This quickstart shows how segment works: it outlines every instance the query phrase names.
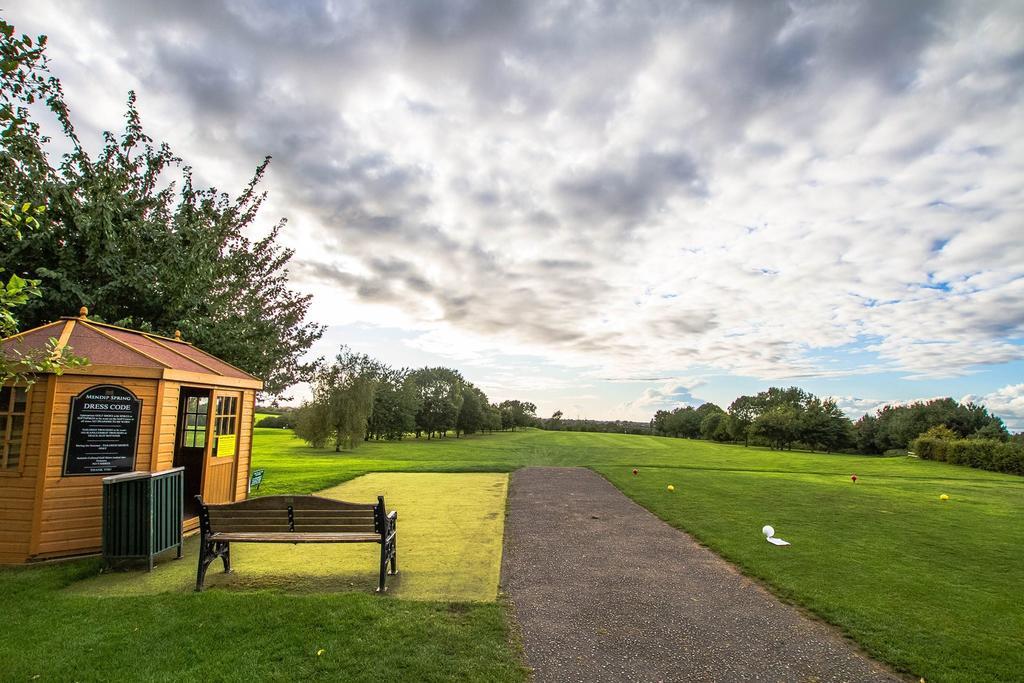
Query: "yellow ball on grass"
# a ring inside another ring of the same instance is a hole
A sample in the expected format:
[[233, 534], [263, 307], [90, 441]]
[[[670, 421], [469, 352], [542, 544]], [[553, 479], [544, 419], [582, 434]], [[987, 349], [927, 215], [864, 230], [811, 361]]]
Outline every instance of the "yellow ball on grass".
[[945, 501], [949, 500], [949, 496], [946, 494], [941, 494], [939, 497], [940, 500]]
[[670, 492], [674, 492], [675, 488], [674, 485], [671, 484], [667, 486], [667, 490]]

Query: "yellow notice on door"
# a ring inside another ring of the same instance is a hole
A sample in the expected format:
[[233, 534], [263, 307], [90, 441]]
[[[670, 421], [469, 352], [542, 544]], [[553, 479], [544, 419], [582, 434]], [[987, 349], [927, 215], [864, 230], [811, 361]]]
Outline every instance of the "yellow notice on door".
[[228, 434], [217, 437], [215, 457], [232, 457], [235, 453], [237, 440], [237, 436], [233, 434]]

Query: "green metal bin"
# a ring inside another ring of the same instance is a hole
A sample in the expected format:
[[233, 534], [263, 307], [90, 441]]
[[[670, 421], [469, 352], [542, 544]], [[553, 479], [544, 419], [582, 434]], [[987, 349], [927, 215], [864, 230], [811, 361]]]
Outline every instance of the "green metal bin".
[[135, 472], [105, 477], [103, 483], [102, 547], [104, 559], [108, 568], [117, 560], [146, 559], [151, 572], [156, 555], [177, 547], [177, 557], [182, 558], [183, 480], [184, 466], [158, 472]]

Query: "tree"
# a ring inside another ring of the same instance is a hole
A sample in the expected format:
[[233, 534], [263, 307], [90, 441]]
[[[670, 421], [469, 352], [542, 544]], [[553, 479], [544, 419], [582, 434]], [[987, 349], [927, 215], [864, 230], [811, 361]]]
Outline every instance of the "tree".
[[472, 434], [483, 430], [486, 425], [486, 408], [490, 405], [487, 395], [473, 384], [466, 382], [462, 388], [462, 402], [456, 424], [456, 437], [461, 433]]
[[929, 429], [921, 434], [922, 437], [936, 439], [944, 441], [953, 441], [959, 438], [958, 434], [946, 426], [944, 425], [937, 425]]
[[680, 406], [670, 411], [660, 410], [656, 412], [650, 424], [652, 433], [670, 436], [692, 438], [702, 438], [702, 424], [706, 417], [713, 414], [725, 414], [720, 407], [712, 403], [705, 403], [696, 408], [689, 406]]
[[726, 440], [721, 438], [723, 434], [727, 435], [727, 431], [723, 430], [723, 425], [728, 421], [728, 415], [722, 411], [717, 412], [711, 412], [702, 420], [700, 429], [702, 438], [709, 440]]
[[764, 437], [772, 447], [780, 450], [788, 447], [799, 437], [799, 414], [793, 406], [778, 405], [770, 408], [758, 416], [751, 425], [751, 434]]
[[43, 143], [48, 140], [41, 132], [39, 124], [31, 119], [29, 107], [42, 102], [56, 117], [60, 126], [66, 130], [68, 126], [67, 108], [63, 101], [60, 82], [49, 71], [48, 57], [45, 52], [48, 37], [41, 35], [34, 40], [26, 34], [17, 35], [13, 26], [0, 18], [0, 123], [4, 127], [0, 135], [0, 177], [18, 176], [24, 185], [19, 190], [30, 188], [34, 192], [24, 193], [5, 186], [10, 195], [16, 197], [37, 195], [37, 185], [43, 182], [52, 171], [47, 161]]
[[419, 408], [415, 417], [415, 432], [418, 439], [423, 432], [431, 439], [435, 433], [440, 437], [456, 426], [463, 399], [462, 388], [464, 381], [461, 375], [456, 370], [440, 367], [426, 367], [412, 372], [410, 376], [414, 382], [419, 400]]
[[828, 452], [848, 446], [852, 440], [852, 423], [844, 414], [833, 399], [822, 400], [815, 397], [809, 397], [806, 402], [803, 410], [799, 415], [799, 439], [813, 450], [819, 448]]
[[516, 400], [507, 400], [497, 404], [502, 416], [502, 429], [510, 429], [514, 432], [517, 427], [521, 427], [531, 426], [536, 418], [536, 407], [533, 403]]
[[759, 412], [758, 407], [753, 397], [749, 396], [739, 396], [729, 407], [730, 420], [729, 424], [730, 434], [734, 441], [743, 440], [745, 447], [749, 445], [750, 428]]
[[[258, 190], [270, 159], [264, 159], [238, 198], [193, 186], [191, 170], [164, 144], [156, 144], [144, 133], [133, 93], [129, 94], [125, 131], [119, 136], [105, 132], [103, 151], [93, 159], [80, 143], [63, 100], [59, 80], [47, 73], [42, 36], [35, 45], [26, 37], [15, 39], [11, 25], [1, 22], [0, 39], [4, 59], [0, 64], [0, 114], [6, 126], [0, 141], [0, 192], [35, 206], [47, 205], [48, 222], [0, 253], [0, 266], [24, 280], [39, 278], [41, 295], [24, 302], [18, 322], [32, 327], [73, 313], [86, 304], [100, 320], [169, 335], [179, 329], [190, 342], [265, 380], [265, 391], [273, 395], [308, 377], [313, 365], [299, 360], [324, 329], [303, 321], [311, 299], [288, 288], [287, 267], [293, 253], [276, 244], [285, 221], [275, 224], [261, 240], [246, 237], [266, 196]], [[26, 106], [42, 98], [62, 131], [67, 152], [55, 169], [48, 161], [49, 142]]]
[[677, 435], [687, 438], [700, 438], [700, 427], [703, 417], [693, 406], [687, 406], [673, 411], [674, 430]]
[[863, 416], [855, 425], [858, 449], [866, 453], [880, 453], [894, 449], [905, 450], [912, 441], [932, 427], [944, 425], [961, 438], [967, 438], [980, 431], [991, 438], [1004, 439], [1009, 435], [1001, 419], [990, 414], [984, 406], [972, 403], [960, 403], [949, 397], [923, 402], [916, 402], [905, 405], [885, 405], [872, 416]]
[[[42, 373], [60, 374], [67, 368], [86, 364], [87, 360], [74, 355], [68, 346], [58, 348], [57, 340], [51, 338], [43, 348], [21, 350], [13, 347], [0, 355], [0, 384], [10, 381], [26, 385], [33, 383], [37, 374]], [[41, 296], [38, 280], [24, 278], [12, 273], [5, 285], [0, 279], [0, 339], [18, 333], [19, 325], [15, 309], [23, 306], [33, 298]], [[27, 202], [18, 208], [0, 192], [0, 242], [12, 244], [22, 239], [24, 232], [32, 230], [39, 225], [37, 218], [42, 212]], [[0, 268], [0, 276], [4, 270]]]
[[[728, 426], [732, 438], [737, 441], [742, 438], [746, 447], [752, 435], [764, 437], [771, 445], [778, 447], [787, 446], [799, 437], [797, 424], [793, 421], [798, 421], [808, 401], [815, 397], [798, 387], [772, 387], [753, 396], [740, 396], [729, 407], [730, 420]], [[769, 432], [777, 435], [769, 438]], [[782, 428], [784, 422], [786, 427]]]
[[311, 401], [301, 409], [297, 423], [296, 434], [314, 446], [321, 447], [329, 439], [333, 439], [336, 452], [344, 448], [354, 449], [365, 438], [368, 420], [374, 404], [374, 394], [380, 373], [380, 366], [366, 354], [357, 353], [343, 346], [331, 364], [321, 364], [316, 368], [313, 380], [313, 396]]
[[1005, 426], [1000, 418], [994, 418], [992, 421], [973, 432], [969, 437], [971, 440], [988, 439], [1002, 441], [1006, 442], [1009, 438], [1009, 434]]
[[366, 354], [357, 353], [343, 346], [333, 365], [326, 367], [320, 381], [324, 383], [319, 387], [326, 401], [335, 439], [335, 450], [339, 451], [342, 447], [355, 448], [365, 437], [369, 417], [373, 407], [374, 397], [380, 371], [379, 365]]
[[496, 404], [490, 404], [485, 411], [485, 427], [490, 432], [498, 431], [502, 429], [502, 413]]
[[882, 452], [879, 448], [878, 444], [879, 434], [879, 419], [875, 416], [868, 414], [864, 414], [854, 425], [854, 440], [857, 450], [862, 453], [878, 453]]
[[[45, 52], [46, 36], [39, 36], [34, 43], [28, 35], [17, 36], [12, 25], [0, 18], [0, 121], [3, 128], [0, 138], [0, 166], [7, 167], [16, 162], [10, 152], [25, 152], [22, 166], [27, 170], [39, 166], [42, 160], [32, 142], [40, 137], [39, 127], [29, 119], [29, 106], [40, 100], [59, 93], [59, 84], [48, 72]], [[67, 346], [58, 350], [56, 339], [51, 339], [45, 348], [0, 355], [0, 384], [10, 381], [21, 384], [31, 384], [38, 373], [61, 374], [65, 368], [86, 364], [86, 359], [75, 356]], [[0, 186], [0, 243], [13, 247], [41, 228], [40, 219], [45, 210], [45, 202], [14, 201], [9, 189]], [[9, 274], [6, 284], [0, 279], [0, 338], [15, 334], [21, 326], [14, 310], [43, 295], [38, 279], [32, 278], [29, 268]], [[0, 263], [0, 276], [6, 271]]]
[[725, 412], [721, 407], [711, 402], [705, 402], [695, 409], [696, 413], [701, 416], [702, 420], [709, 415], [714, 414], [724, 414]]
[[672, 435], [670, 432], [671, 427], [670, 422], [672, 415], [671, 411], [661, 410], [657, 410], [651, 422], [651, 428], [653, 433], [667, 436]]
[[323, 448], [331, 436], [331, 421], [325, 404], [313, 402], [306, 402], [295, 411], [295, 435], [302, 439], [315, 448]]
[[405, 369], [398, 370], [382, 367], [374, 397], [374, 403], [367, 430], [368, 436], [377, 439], [400, 439], [406, 434], [415, 431], [415, 417], [420, 405], [416, 386], [409, 375], [409, 371]]

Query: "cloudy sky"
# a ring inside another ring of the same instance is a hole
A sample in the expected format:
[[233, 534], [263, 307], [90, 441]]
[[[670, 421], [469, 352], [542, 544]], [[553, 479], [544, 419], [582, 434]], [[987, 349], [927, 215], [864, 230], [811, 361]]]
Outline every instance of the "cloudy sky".
[[329, 354], [342, 342], [397, 365], [445, 364], [459, 368], [494, 398], [534, 399], [542, 414], [647, 419], [657, 408], [712, 400], [726, 406], [736, 395], [786, 383], [839, 398], [853, 417], [883, 402], [949, 395], [984, 401], [1018, 430], [1024, 425], [1024, 2], [769, 2], [279, 2], [244, 0], [178, 2], [14, 0], [4, 12], [20, 31], [50, 34], [50, 55], [83, 136], [98, 143], [100, 130], [119, 127], [127, 91], [134, 88], [149, 133], [170, 143], [206, 183], [237, 192], [262, 156], [273, 154], [264, 230], [280, 215], [290, 219], [286, 242], [296, 249], [293, 282], [314, 295], [313, 318], [330, 326], [316, 353]]

